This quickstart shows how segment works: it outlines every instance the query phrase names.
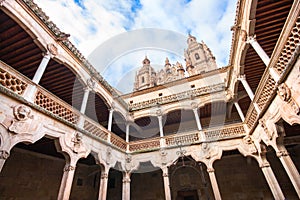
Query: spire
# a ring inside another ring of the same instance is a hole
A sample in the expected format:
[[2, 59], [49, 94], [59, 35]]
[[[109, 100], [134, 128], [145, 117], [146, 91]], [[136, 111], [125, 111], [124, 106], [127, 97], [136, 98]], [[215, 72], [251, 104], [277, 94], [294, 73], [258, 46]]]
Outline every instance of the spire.
[[142, 63], [145, 65], [146, 64], [150, 64], [150, 61], [147, 57], [146, 55], [145, 58]]
[[171, 66], [170, 62], [169, 61], [168, 57], [166, 57], [165, 64], [165, 68], [167, 66]]

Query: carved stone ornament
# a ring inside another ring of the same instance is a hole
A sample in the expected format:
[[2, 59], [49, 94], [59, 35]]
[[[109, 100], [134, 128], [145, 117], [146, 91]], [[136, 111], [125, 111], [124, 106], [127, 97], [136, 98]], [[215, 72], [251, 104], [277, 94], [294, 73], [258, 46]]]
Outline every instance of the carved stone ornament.
[[161, 161], [162, 165], [166, 165], [167, 163], [167, 154], [166, 150], [162, 148], [160, 151]]
[[130, 183], [131, 181], [129, 177], [124, 177], [122, 181], [124, 183]]
[[0, 152], [0, 159], [4, 159], [4, 160], [8, 159], [9, 155], [10, 155], [8, 151], [2, 150]]
[[283, 101], [288, 102], [291, 98], [291, 91], [285, 83], [279, 84], [277, 93], [279, 96]]
[[14, 109], [14, 115], [16, 119], [20, 121], [24, 121], [28, 119], [28, 118], [32, 118], [32, 115], [30, 115], [31, 111], [31, 108], [22, 104], [21, 105], [15, 106]]
[[74, 153], [79, 153], [80, 151], [80, 149], [82, 145], [82, 137], [81, 133], [77, 132], [74, 137], [73, 137], [71, 141], [72, 141], [73, 145], [72, 149]]
[[96, 81], [92, 78], [91, 78], [87, 80], [87, 84], [90, 89], [93, 90], [95, 89], [96, 85]]
[[0, 6], [4, 6], [3, 5], [5, 1], [6, 0], [0, 0]]
[[110, 147], [108, 147], [106, 151], [106, 164], [108, 164], [109, 165], [112, 159], [112, 148]]
[[168, 173], [163, 173], [163, 177], [168, 177], [169, 176]]
[[36, 127], [31, 124], [33, 117], [30, 113], [31, 113], [31, 108], [22, 104], [15, 107], [14, 108], [14, 113], [15, 119], [13, 119], [11, 124], [8, 128], [10, 132], [17, 134], [26, 133], [30, 132], [29, 130], [33, 131]]
[[243, 140], [244, 145], [245, 145], [251, 154], [255, 154], [259, 152], [258, 151], [252, 139], [249, 135], [248, 135], [244, 137]]
[[74, 170], [75, 170], [75, 166], [68, 165], [68, 167], [67, 165], [64, 169], [64, 172], [68, 172]]
[[47, 45], [47, 48], [50, 53], [55, 56], [58, 54], [58, 50], [56, 46], [53, 44], [51, 43]]
[[192, 109], [197, 109], [198, 107], [198, 106], [196, 102], [192, 102], [191, 105]]
[[[273, 137], [273, 132], [270, 132], [268, 128], [264, 119], [260, 119], [259, 122], [259, 123], [263, 129], [266, 134], [267, 134], [268, 138], [268, 139], [272, 139]], [[266, 142], [268, 142], [267, 140]]]
[[156, 110], [156, 114], [157, 116], [161, 116], [162, 114], [162, 113], [161, 109], [157, 109], [159, 110]]

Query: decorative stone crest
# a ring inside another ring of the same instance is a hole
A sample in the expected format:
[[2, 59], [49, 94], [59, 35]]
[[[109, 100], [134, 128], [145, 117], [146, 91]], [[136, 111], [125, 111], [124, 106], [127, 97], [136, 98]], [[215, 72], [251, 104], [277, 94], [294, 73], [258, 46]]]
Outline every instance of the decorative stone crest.
[[10, 155], [9, 152], [4, 150], [0, 150], [0, 159], [6, 160], [6, 158], [7, 160]]
[[58, 54], [58, 50], [56, 46], [53, 44], [51, 43], [47, 45], [47, 48], [50, 53], [55, 56]]
[[192, 109], [197, 109], [198, 107], [198, 106], [196, 102], [192, 102], [191, 105]]
[[72, 151], [75, 153], [79, 153], [80, 149], [82, 145], [82, 137], [81, 133], [77, 132], [73, 138], [71, 140], [73, 144]]
[[16, 134], [25, 133], [29, 132], [29, 129], [33, 129], [35, 127], [31, 127], [31, 122], [33, 118], [33, 115], [31, 115], [31, 108], [22, 104], [14, 107], [13, 114], [14, 112], [15, 119], [13, 119], [11, 125], [8, 127], [9, 131]]

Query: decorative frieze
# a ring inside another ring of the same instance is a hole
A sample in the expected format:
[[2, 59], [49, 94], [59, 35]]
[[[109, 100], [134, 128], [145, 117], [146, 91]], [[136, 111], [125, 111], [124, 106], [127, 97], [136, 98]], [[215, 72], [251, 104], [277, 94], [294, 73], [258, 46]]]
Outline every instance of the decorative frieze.
[[210, 86], [207, 86], [191, 90], [189, 90], [179, 93], [166, 96], [136, 103], [129, 104], [129, 109], [130, 111], [134, 111], [143, 109], [156, 106], [159, 104], [160, 105], [175, 102], [186, 99], [190, 99], [191, 96], [195, 97], [199, 96], [213, 93], [223, 91], [225, 90], [225, 86], [223, 82], [219, 84], [214, 85]]
[[205, 137], [208, 141], [215, 140], [219, 140], [232, 137], [242, 136], [246, 134], [245, 130], [244, 129], [243, 125], [235, 125], [235, 126], [224, 128], [217, 129], [213, 130], [206, 130], [204, 131]]

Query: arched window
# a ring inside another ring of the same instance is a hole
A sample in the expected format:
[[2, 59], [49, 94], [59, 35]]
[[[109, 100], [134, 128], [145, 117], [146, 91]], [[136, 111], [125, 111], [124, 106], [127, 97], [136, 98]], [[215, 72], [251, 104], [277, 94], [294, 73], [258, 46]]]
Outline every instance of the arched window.
[[200, 59], [200, 57], [198, 53], [195, 54], [195, 58], [196, 60]]
[[145, 82], [145, 78], [143, 77], [142, 76], [141, 82], [144, 83]]

